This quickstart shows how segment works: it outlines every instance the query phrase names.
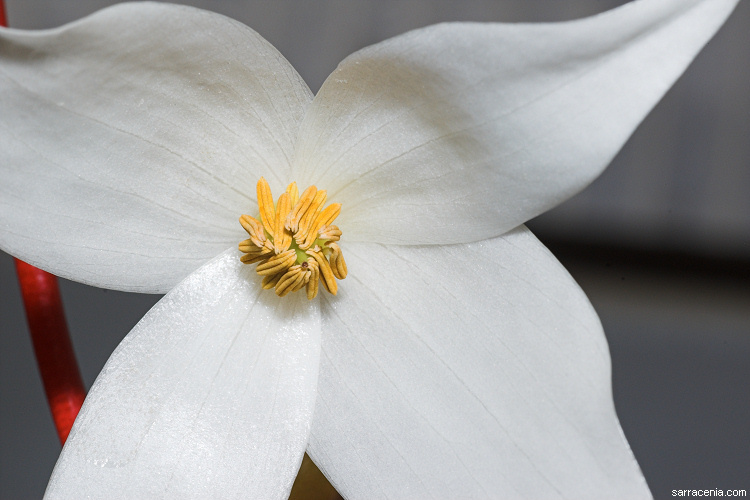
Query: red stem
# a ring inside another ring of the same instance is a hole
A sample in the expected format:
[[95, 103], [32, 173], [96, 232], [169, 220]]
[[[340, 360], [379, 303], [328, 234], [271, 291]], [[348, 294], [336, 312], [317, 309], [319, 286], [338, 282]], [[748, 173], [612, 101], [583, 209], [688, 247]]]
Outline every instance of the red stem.
[[16, 269], [22, 293], [30, 332], [39, 369], [52, 415], [61, 443], [65, 442], [85, 397], [85, 389], [80, 375], [65, 319], [61, 298], [56, 277], [17, 259], [15, 259]]
[[[28, 323], [37, 362], [54, 422], [61, 443], [65, 442], [85, 397], [85, 390], [75, 357], [66, 322], [57, 280], [55, 276], [16, 259], [15, 264], [23, 299]], [[0, 0], [0, 26], [7, 26], [7, 19], [3, 0]]]

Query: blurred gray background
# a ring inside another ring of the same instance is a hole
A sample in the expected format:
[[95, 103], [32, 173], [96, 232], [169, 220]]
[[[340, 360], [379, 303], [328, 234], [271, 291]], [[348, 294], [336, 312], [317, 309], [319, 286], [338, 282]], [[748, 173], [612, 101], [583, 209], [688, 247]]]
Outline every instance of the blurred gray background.
[[[574, 199], [528, 224], [566, 266], [587, 293], [602, 319], [612, 352], [615, 400], [622, 426], [655, 497], [669, 499], [674, 488], [750, 489], [750, 140], [750, 2], [743, 0], [734, 15], [637, 131], [603, 176]], [[222, 13], [246, 23], [275, 45], [293, 64], [315, 92], [341, 59], [360, 48], [411, 29], [442, 21], [556, 21], [591, 15], [626, 2], [613, 0], [366, 0], [284, 1], [198, 0], [181, 2]], [[0, 499], [40, 498], [60, 449], [33, 357], [11, 257], [0, 253]], [[61, 286], [71, 332], [85, 382], [90, 386], [112, 349], [159, 297], [101, 290], [61, 280]], [[6, 0], [9, 22], [15, 28], [38, 29], [57, 26], [117, 2], [102, 0]]]

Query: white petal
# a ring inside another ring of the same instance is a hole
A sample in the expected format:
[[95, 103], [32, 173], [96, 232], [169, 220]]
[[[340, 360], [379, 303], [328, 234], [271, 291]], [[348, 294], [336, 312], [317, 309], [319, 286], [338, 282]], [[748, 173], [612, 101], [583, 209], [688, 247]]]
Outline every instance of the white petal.
[[502, 237], [484, 242], [441, 247], [386, 247], [369, 244], [346, 245], [349, 276], [340, 284], [338, 296], [323, 303], [323, 349], [317, 401], [308, 454], [346, 498], [645, 498], [650, 494], [621, 431], [612, 403], [609, 352], [598, 318], [581, 290], [563, 268], [526, 228], [520, 227]]
[[383, 243], [416, 244], [468, 242], [499, 235], [575, 194], [599, 175], [641, 121], [727, 17], [738, 0], [641, 0], [604, 14], [579, 21], [554, 24], [443, 24], [417, 30], [362, 50], [345, 59], [323, 85], [306, 115], [295, 157], [295, 178], [328, 190], [330, 198], [343, 204], [338, 223], [349, 240], [374, 241]]
[[147, 3], [119, 5], [58, 29], [39, 32], [0, 30], [0, 249], [64, 277], [99, 286], [136, 291], [165, 292], [193, 270], [245, 236], [237, 218], [255, 207], [255, 183], [263, 174], [278, 191], [288, 182], [290, 159], [298, 125], [312, 94], [288, 62], [253, 30], [222, 16], [183, 6]]
[[283, 300], [262, 289], [253, 267], [240, 264], [237, 250], [231, 249], [195, 272], [157, 303], [117, 348], [90, 391], [55, 469], [47, 491], [47, 498], [137, 499], [164, 498], [287, 498], [306, 446], [315, 398], [320, 346], [320, 308], [299, 294]]

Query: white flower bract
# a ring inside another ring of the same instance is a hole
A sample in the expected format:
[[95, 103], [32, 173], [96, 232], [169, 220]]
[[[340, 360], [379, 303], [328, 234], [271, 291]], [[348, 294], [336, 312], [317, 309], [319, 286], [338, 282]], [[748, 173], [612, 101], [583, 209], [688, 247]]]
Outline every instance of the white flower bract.
[[[644, 117], [733, 10], [737, 0], [639, 0], [596, 17], [557, 24], [442, 24], [410, 32], [354, 53], [341, 63], [315, 97], [287, 61], [254, 31], [225, 17], [196, 9], [158, 3], [121, 4], [59, 29], [37, 32], [0, 30], [0, 249], [58, 275], [97, 286], [140, 292], [169, 292], [124, 339], [95, 382], [60, 457], [47, 490], [48, 498], [286, 498], [305, 450], [346, 498], [649, 498], [648, 489], [620, 429], [612, 404], [608, 350], [598, 319], [579, 287], [522, 223], [578, 192], [600, 173]], [[324, 187], [342, 207], [337, 224], [345, 234], [348, 274], [335, 296], [323, 293], [310, 302], [300, 293], [281, 298], [263, 291], [259, 275], [240, 262], [236, 243], [246, 237], [236, 218], [257, 206], [255, 182], [263, 176], [278, 194], [291, 182]]]

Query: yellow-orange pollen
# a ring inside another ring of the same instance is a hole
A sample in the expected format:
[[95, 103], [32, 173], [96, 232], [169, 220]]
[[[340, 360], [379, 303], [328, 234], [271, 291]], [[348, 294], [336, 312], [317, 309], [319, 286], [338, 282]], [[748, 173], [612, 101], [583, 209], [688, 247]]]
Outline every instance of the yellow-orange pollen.
[[337, 203], [324, 207], [327, 192], [310, 185], [300, 196], [296, 183], [291, 183], [275, 204], [267, 181], [262, 177], [257, 183], [257, 193], [260, 221], [248, 215], [241, 215], [240, 223], [251, 237], [238, 245], [243, 254], [240, 261], [247, 264], [258, 263], [256, 271], [263, 276], [262, 285], [264, 289], [274, 288], [277, 295], [282, 296], [305, 288], [308, 299], [312, 299], [317, 295], [320, 282], [328, 292], [337, 295], [336, 278], [343, 279], [347, 276], [347, 268], [340, 248], [337, 243], [342, 235], [341, 230], [332, 223], [340, 213], [341, 205]]

